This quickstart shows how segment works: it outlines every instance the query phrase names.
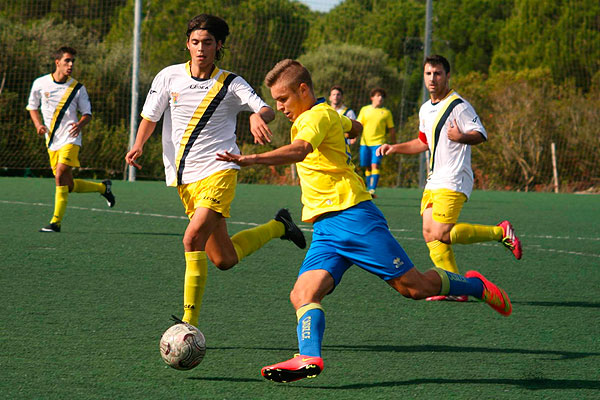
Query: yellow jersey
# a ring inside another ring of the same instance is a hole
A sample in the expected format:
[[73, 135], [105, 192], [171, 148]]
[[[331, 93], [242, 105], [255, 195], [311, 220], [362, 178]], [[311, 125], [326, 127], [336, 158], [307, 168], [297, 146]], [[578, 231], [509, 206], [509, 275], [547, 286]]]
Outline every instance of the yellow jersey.
[[344, 210], [371, 198], [361, 177], [355, 172], [355, 168], [351, 160], [351, 153], [345, 141], [344, 133], [351, 129], [352, 123], [347, 117], [339, 115], [333, 108], [320, 99], [318, 103], [310, 109], [304, 112], [296, 119], [291, 128], [291, 141], [298, 139], [311, 143], [313, 150], [302, 162], [297, 163], [297, 169], [301, 184], [303, 209], [301, 218], [305, 222], [313, 222], [319, 216], [328, 212]]
[[361, 108], [357, 119], [363, 126], [363, 131], [360, 142], [361, 145], [371, 146], [375, 146], [383, 144], [386, 142], [386, 137], [387, 129], [395, 127], [394, 125], [391, 111], [384, 107], [380, 107], [376, 108], [371, 105], [368, 105]]

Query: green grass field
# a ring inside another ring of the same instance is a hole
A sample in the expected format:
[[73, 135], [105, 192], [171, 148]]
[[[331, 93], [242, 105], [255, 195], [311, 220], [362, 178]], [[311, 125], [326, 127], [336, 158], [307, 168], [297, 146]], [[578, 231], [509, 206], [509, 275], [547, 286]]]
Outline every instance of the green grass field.
[[[260, 367], [289, 358], [296, 350], [295, 315], [287, 297], [305, 253], [286, 241], [274, 240], [231, 270], [223, 272], [211, 266], [199, 326], [207, 338], [207, 358], [195, 369], [184, 373], [168, 368], [160, 358], [157, 345], [171, 314], [181, 314], [184, 265], [181, 238], [187, 223], [177, 193], [160, 182], [113, 182], [118, 205], [110, 210], [98, 194], [72, 194], [61, 234], [37, 233], [39, 228], [47, 224], [53, 208], [54, 184], [53, 179], [23, 178], [0, 178], [0, 210], [2, 225], [0, 248], [0, 398], [13, 399], [438, 399], [565, 399], [600, 398], [600, 196], [540, 193], [475, 192], [464, 209], [460, 220], [493, 225], [508, 216], [524, 244], [524, 259], [517, 261], [498, 243], [454, 247], [460, 270], [477, 269], [508, 291], [515, 309], [510, 317], [503, 317], [481, 302], [471, 301], [467, 304], [418, 302], [403, 298], [377, 278], [355, 267], [349, 270], [335, 292], [324, 300], [327, 322], [324, 344], [325, 371], [317, 378], [289, 384], [275, 384], [260, 377]], [[431, 267], [418, 213], [421, 190], [379, 189], [376, 203], [387, 217], [392, 231], [420, 270]], [[239, 185], [229, 224], [230, 234], [272, 218], [279, 207], [288, 207], [297, 220], [301, 211], [299, 187]], [[311, 226], [303, 224], [308, 240]]]

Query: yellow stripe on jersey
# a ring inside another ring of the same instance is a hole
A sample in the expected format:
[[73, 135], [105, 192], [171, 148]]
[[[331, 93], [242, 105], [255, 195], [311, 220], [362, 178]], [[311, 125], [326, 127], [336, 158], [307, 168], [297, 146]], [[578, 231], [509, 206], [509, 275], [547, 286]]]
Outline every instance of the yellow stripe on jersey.
[[463, 101], [455, 92], [447, 98], [445, 106], [439, 110], [433, 125], [432, 128], [432, 135], [430, 151], [431, 155], [430, 160], [429, 171], [430, 175], [433, 171], [433, 170], [437, 145], [438, 144], [441, 131], [444, 125], [455, 106], [463, 102]]
[[[229, 72], [223, 71], [201, 102], [192, 116], [183, 134], [176, 159], [177, 181], [177, 185], [181, 184], [182, 175], [185, 163], [185, 159], [191, 148], [195, 140], [218, 105], [224, 98], [229, 83], [237, 76]], [[219, 70], [216, 66], [211, 77], [215, 76]], [[189, 64], [187, 67], [189, 72]]]
[[55, 130], [58, 128], [66, 110], [67, 110], [76, 93], [82, 85], [72, 78], [72, 81], [69, 85], [58, 104], [54, 112], [53, 117], [51, 122], [46, 144], [48, 148], [49, 147], [54, 137]]

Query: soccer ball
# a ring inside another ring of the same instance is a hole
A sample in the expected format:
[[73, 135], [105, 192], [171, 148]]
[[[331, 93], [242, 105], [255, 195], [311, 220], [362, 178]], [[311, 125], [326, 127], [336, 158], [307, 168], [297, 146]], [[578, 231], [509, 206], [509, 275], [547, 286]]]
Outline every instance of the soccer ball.
[[180, 370], [188, 370], [197, 366], [203, 359], [206, 351], [205, 338], [201, 331], [195, 327], [187, 323], [177, 323], [165, 331], [160, 340], [160, 353], [163, 360], [171, 367]]

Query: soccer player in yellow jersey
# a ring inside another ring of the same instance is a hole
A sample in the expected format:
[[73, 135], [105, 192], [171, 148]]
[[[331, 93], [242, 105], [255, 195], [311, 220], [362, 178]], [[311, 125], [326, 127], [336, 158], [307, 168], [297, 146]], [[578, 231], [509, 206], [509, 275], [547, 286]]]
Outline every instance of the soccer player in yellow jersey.
[[75, 60], [76, 50], [65, 46], [58, 49], [54, 54], [55, 72], [37, 78], [33, 83], [27, 107], [38, 134], [45, 137], [52, 169], [56, 184], [54, 213], [49, 225], [41, 228], [39, 232], [60, 232], [68, 201], [69, 192], [83, 193], [90, 192], [98, 192], [104, 197], [111, 208], [115, 206], [115, 197], [111, 190], [111, 181], [105, 179], [102, 183], [73, 178], [72, 167], [80, 167], [79, 156], [79, 151], [82, 144], [82, 129], [92, 119], [90, 99], [84, 86], [71, 77]]
[[357, 120], [364, 126], [363, 131], [360, 141], [360, 164], [365, 170], [365, 175], [367, 188], [372, 195], [374, 195], [378, 184], [380, 172], [381, 158], [376, 152], [380, 145], [386, 143], [386, 137], [388, 133], [392, 144], [396, 142], [395, 130], [391, 111], [383, 106], [386, 95], [384, 88], [375, 88], [370, 92], [371, 104], [361, 108]]
[[144, 145], [153, 132], [157, 123], [163, 115], [163, 155], [167, 185], [176, 187], [190, 221], [183, 237], [186, 266], [184, 282], [184, 307], [183, 322], [197, 326], [207, 275], [207, 257], [221, 270], [227, 270], [274, 238], [288, 239], [301, 248], [306, 246], [304, 235], [294, 223], [287, 209], [280, 209], [274, 219], [262, 225], [239, 232], [230, 238], [227, 229], [226, 220], [230, 215], [230, 206], [234, 197], [239, 167], [234, 163], [215, 160], [215, 152], [227, 150], [237, 154], [239, 150], [236, 144], [236, 122], [239, 111], [252, 111], [250, 118], [250, 129], [256, 141], [262, 143], [269, 141], [272, 134], [266, 124], [274, 119], [274, 113], [243, 78], [217, 67], [214, 62], [222, 57], [224, 44], [229, 32], [228, 24], [217, 16], [202, 14], [189, 20], [187, 31], [187, 47], [192, 61], [166, 67], [154, 79], [144, 105], [135, 143], [125, 157], [127, 164], [141, 168], [136, 160], [142, 155]]
[[361, 130], [361, 124], [340, 115], [322, 100], [315, 98], [310, 72], [297, 61], [286, 59], [276, 64], [264, 79], [279, 109], [293, 124], [291, 130], [291, 144], [260, 154], [242, 155], [226, 152], [217, 154], [217, 159], [234, 162], [241, 166], [256, 164], [270, 165], [296, 163], [301, 184], [303, 209], [302, 220], [313, 223], [313, 238], [290, 296], [291, 301], [296, 311], [299, 354], [290, 360], [264, 367], [261, 372], [266, 379], [281, 382], [288, 382], [317, 376], [324, 368], [321, 352], [321, 345], [325, 327], [325, 317], [321, 302], [340, 282], [345, 271], [354, 264], [367, 271], [378, 276], [405, 297], [419, 299], [438, 294], [468, 294], [482, 299], [502, 315], [510, 315], [512, 306], [506, 293], [474, 270], [463, 276], [439, 269], [432, 269], [422, 273], [416, 269], [402, 248], [391, 234], [384, 216], [372, 201], [363, 181], [355, 171], [344, 138], [356, 136]]
[[[471, 146], [477, 145], [487, 140], [487, 133], [473, 107], [453, 90], [449, 88], [450, 64], [443, 56], [433, 55], [426, 58], [424, 65], [424, 81], [430, 93], [430, 100], [423, 104], [419, 112], [420, 124], [419, 137], [408, 142], [397, 144], [383, 144], [378, 150], [378, 155], [382, 156], [395, 153], [414, 154], [430, 150], [430, 171], [422, 198], [421, 211], [423, 222], [423, 235], [430, 252], [430, 257], [436, 266], [455, 273], [459, 272], [452, 248], [452, 244], [468, 244], [487, 241], [499, 241], [513, 253], [517, 260], [522, 256], [521, 244], [509, 221], [503, 221], [495, 226], [457, 223], [463, 205], [471, 194], [473, 185], [473, 175], [471, 167]], [[427, 300], [468, 301], [468, 296], [434, 296]]]

